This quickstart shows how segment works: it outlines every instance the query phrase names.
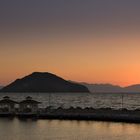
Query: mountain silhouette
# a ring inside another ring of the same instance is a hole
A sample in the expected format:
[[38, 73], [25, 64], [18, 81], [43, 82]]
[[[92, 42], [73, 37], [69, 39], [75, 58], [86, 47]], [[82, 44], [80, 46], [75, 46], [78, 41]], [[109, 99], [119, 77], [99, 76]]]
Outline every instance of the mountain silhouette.
[[100, 92], [104, 93], [111, 92], [115, 93], [122, 92], [140, 93], [140, 84], [132, 85], [125, 87], [121, 87], [116, 85], [108, 84], [95, 84], [81, 83], [82, 85], [86, 86], [89, 90], [91, 92]]
[[126, 90], [130, 92], [140, 92], [140, 84], [134, 84], [136, 85], [132, 85], [125, 87], [125, 91]]
[[121, 87], [116, 85], [106, 84], [94, 84], [82, 83], [82, 85], [86, 86], [89, 90], [91, 92], [105, 92], [103, 93], [112, 92], [125, 92], [125, 89]]
[[9, 85], [0, 90], [2, 91], [0, 92], [89, 92], [88, 88], [82, 85], [74, 83], [72, 83], [63, 79], [62, 78], [50, 73], [46, 72], [42, 73], [43, 72], [35, 72], [21, 79], [18, 79]]

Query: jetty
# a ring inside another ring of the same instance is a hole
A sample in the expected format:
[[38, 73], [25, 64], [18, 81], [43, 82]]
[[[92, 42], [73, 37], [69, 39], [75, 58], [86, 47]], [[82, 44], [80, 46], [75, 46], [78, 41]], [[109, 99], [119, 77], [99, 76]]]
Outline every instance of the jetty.
[[83, 109], [79, 107], [77, 108], [72, 108], [72, 107], [68, 109], [59, 108], [57, 109], [53, 109], [44, 113], [42, 112], [39, 116], [39, 118], [52, 119], [60, 119], [77, 120], [88, 120], [105, 121], [123, 122], [140, 123], [140, 110], [128, 110], [126, 109], [116, 110], [109, 108], [101, 108], [97, 109], [91, 108], [87, 108]]
[[27, 97], [23, 100], [19, 102], [15, 101], [11, 99], [7, 96], [6, 96], [1, 100], [0, 101], [0, 117], [10, 117], [27, 118], [46, 119], [55, 119], [82, 120], [88, 120], [105, 121], [124, 122], [136, 123], [140, 123], [140, 109], [130, 110], [123, 108], [115, 110], [116, 109], [108, 108], [99, 108], [97, 109], [90, 107], [83, 108], [79, 107], [73, 108], [75, 107], [65, 108], [59, 107], [54, 109], [50, 106], [49, 106], [45, 108], [39, 108], [39, 104], [41, 104], [41, 102], [34, 100], [29, 96]]

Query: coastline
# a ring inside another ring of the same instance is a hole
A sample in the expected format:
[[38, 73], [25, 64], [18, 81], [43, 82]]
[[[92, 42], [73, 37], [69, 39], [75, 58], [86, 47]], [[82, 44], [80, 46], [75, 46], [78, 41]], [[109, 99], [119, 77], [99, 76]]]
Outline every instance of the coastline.
[[81, 109], [81, 111], [79, 107], [79, 110], [75, 109], [70, 112], [66, 109], [65, 111], [65, 109], [53, 110], [53, 112], [50, 112], [45, 114], [41, 114], [38, 116], [39, 118], [50, 119], [74, 120], [87, 120], [104, 121], [121, 122], [138, 123], [140, 123], [140, 110], [128, 110], [124, 109], [120, 110], [113, 110], [110, 108], [92, 109]]
[[43, 119], [51, 119], [68, 120], [88, 120], [103, 121], [120, 122], [136, 123], [140, 123], [140, 111], [139, 109], [135, 110], [130, 110], [124, 109], [118, 110], [114, 110], [110, 108], [102, 108], [98, 109], [88, 108], [84, 109], [80, 108], [73, 108], [65, 109], [61, 108], [55, 109], [49, 109], [49, 108], [45, 110], [44, 109], [40, 109], [39, 112], [35, 113], [23, 113], [19, 112], [15, 113], [0, 113], [0, 117], [9, 117], [26, 118]]

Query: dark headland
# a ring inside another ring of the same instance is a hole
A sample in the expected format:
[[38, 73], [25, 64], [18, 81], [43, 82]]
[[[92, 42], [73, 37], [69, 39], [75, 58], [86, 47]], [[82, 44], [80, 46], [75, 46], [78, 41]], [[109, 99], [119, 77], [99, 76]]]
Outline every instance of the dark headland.
[[12, 83], [5, 87], [0, 90], [2, 92], [89, 92], [88, 88], [82, 85], [70, 82], [62, 78], [50, 73], [46, 72], [35, 72], [21, 79], [18, 79]]

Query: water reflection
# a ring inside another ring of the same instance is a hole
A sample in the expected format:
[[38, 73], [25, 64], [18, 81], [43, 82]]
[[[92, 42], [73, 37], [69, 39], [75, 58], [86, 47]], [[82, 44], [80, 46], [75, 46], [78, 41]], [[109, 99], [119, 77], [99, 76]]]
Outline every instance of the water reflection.
[[44, 120], [37, 120], [27, 119], [21, 120], [14, 118], [15, 119], [1, 118], [0, 121], [0, 139], [3, 140], [33, 140], [31, 139], [38, 140], [110, 140], [125, 140], [123, 139], [130, 140], [136, 140], [140, 139], [140, 134], [139, 136], [140, 128], [140, 124], [117, 123], [107, 122], [84, 121], [74, 121]]

